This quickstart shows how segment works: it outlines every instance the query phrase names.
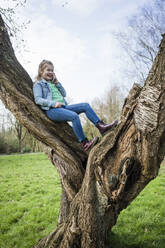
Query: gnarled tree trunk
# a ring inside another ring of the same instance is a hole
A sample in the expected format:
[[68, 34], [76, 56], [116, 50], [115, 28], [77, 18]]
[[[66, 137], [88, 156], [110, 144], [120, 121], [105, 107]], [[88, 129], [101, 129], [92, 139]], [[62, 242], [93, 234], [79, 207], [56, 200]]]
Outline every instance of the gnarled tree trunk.
[[42, 238], [35, 246], [35, 248], [101, 248], [105, 247], [108, 232], [115, 224], [120, 211], [128, 206], [131, 202], [151, 180], [157, 176], [160, 164], [164, 157], [165, 149], [165, 37], [163, 37], [158, 54], [156, 58], [143, 88], [141, 88], [138, 84], [134, 84], [124, 104], [119, 125], [103, 137], [101, 141], [92, 149], [88, 156], [85, 154], [73, 133], [72, 128], [67, 124], [61, 124], [55, 123], [48, 119], [42, 110], [34, 103], [32, 91], [32, 82], [29, 76], [16, 59], [5, 27], [2, 18], [0, 18], [0, 97], [5, 105], [26, 128], [39, 140], [46, 144], [49, 148], [49, 156], [52, 162], [56, 167], [60, 176], [62, 188], [61, 206], [59, 216], [59, 223], [56, 229], [46, 237]]

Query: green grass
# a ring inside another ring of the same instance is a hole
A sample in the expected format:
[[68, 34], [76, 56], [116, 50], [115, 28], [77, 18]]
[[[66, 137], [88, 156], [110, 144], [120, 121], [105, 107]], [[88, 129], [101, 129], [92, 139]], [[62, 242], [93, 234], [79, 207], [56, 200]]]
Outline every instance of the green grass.
[[[0, 156], [0, 248], [31, 248], [40, 238], [45, 236], [51, 232], [55, 227], [57, 223], [59, 204], [60, 206], [60, 198], [61, 190], [59, 178], [56, 170], [49, 161], [46, 155], [42, 154], [11, 155], [7, 156]], [[111, 235], [111, 248], [165, 248], [165, 167], [162, 165], [159, 175], [155, 180], [150, 183], [132, 203], [127, 209], [122, 211], [115, 226], [112, 230]]]
[[45, 154], [29, 154], [25, 155], [20, 155], [0, 156], [0, 248], [31, 248], [40, 238], [45, 236], [54, 229], [57, 223], [59, 205], [60, 203], [60, 197], [61, 191], [60, 182], [56, 170], [50, 162]]

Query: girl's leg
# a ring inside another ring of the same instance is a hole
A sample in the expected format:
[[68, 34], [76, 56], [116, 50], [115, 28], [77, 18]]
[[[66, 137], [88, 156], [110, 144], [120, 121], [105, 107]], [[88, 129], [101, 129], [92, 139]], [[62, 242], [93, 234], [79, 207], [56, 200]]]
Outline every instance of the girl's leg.
[[77, 114], [84, 113], [85, 113], [88, 118], [99, 130], [101, 134], [102, 135], [106, 133], [108, 131], [114, 127], [118, 124], [118, 120], [113, 121], [112, 123], [106, 124], [99, 119], [99, 118], [93, 110], [88, 103], [81, 103], [79, 104], [68, 105], [64, 107], [67, 109], [69, 109], [77, 113]]
[[80, 103], [78, 104], [66, 105], [65, 108], [66, 109], [76, 112], [77, 114], [84, 113], [85, 113], [88, 119], [95, 125], [99, 122], [100, 122], [100, 119], [99, 118], [91, 107], [88, 103]]
[[50, 108], [49, 110], [45, 111], [45, 112], [49, 119], [54, 120], [52, 121], [62, 122], [71, 121], [72, 123], [73, 130], [79, 141], [82, 142], [85, 138], [85, 137], [80, 120], [78, 114], [72, 111], [65, 108]]

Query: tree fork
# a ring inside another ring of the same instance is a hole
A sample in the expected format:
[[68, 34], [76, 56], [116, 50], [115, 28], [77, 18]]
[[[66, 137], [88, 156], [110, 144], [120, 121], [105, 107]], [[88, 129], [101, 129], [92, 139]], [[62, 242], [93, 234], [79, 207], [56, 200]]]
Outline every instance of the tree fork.
[[39, 248], [104, 248], [106, 245], [108, 232], [115, 224], [119, 215], [121, 210], [127, 207], [149, 182], [157, 176], [161, 161], [163, 160], [165, 152], [165, 45], [165, 37], [164, 35], [160, 45], [159, 52], [150, 71], [143, 88], [135, 83], [124, 103], [119, 124], [108, 133], [102, 139], [91, 151], [88, 157], [82, 149], [69, 125], [55, 123], [48, 119], [41, 109], [34, 103], [32, 91], [32, 82], [29, 76], [16, 59], [2, 18], [0, 18], [0, 97], [5, 105], [26, 128], [39, 140], [46, 144], [49, 148], [49, 156], [52, 162], [56, 167], [60, 176], [62, 187], [62, 195], [59, 219], [59, 223], [54, 231], [46, 237], [40, 240], [34, 247]]

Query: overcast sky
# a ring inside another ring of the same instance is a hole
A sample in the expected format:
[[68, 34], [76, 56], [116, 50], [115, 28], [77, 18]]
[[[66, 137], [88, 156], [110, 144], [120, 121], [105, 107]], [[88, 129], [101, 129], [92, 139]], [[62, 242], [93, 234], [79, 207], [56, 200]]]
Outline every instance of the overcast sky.
[[[127, 82], [121, 73], [121, 67], [124, 66], [125, 56], [118, 43], [113, 36], [113, 31], [125, 30], [127, 25], [127, 20], [137, 13], [139, 7], [141, 7], [145, 4], [149, 4], [153, 1], [149, 0], [132, 1], [134, 0], [70, 0], [66, 1], [60, 0], [28, 0], [24, 8], [18, 14], [21, 20], [31, 20], [30, 24], [28, 24], [27, 29], [23, 31], [23, 37], [26, 41], [26, 50], [22, 53], [16, 52], [17, 57], [24, 67], [29, 73], [33, 80], [37, 74], [38, 65], [42, 59], [46, 59], [51, 60], [54, 64], [57, 77], [67, 90], [67, 95], [72, 98], [73, 102], [92, 101], [95, 97], [102, 96], [114, 85], [120, 86], [128, 84], [129, 86], [135, 81]], [[9, 1], [0, 0], [5, 4]]]

